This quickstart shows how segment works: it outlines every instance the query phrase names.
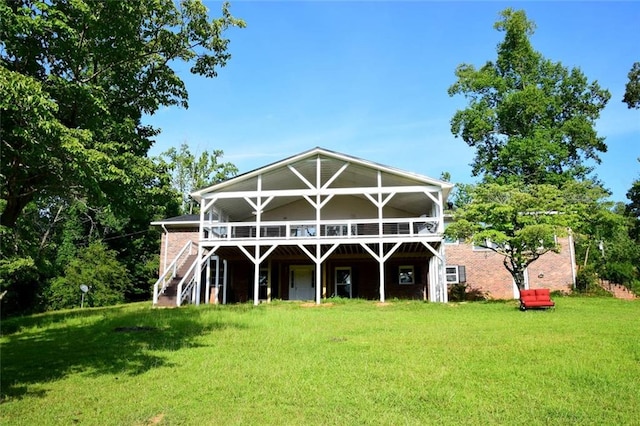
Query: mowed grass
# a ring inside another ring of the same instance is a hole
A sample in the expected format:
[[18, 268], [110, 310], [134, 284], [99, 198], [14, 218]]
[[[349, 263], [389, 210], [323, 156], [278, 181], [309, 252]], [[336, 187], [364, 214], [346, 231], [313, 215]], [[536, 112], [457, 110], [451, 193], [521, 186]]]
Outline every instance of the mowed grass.
[[288, 301], [254, 307], [246, 305], [186, 307], [178, 309], [153, 309], [147, 304], [70, 311], [6, 320], [2, 322], [0, 423], [4, 425], [81, 425], [323, 424], [640, 424], [640, 302], [609, 299], [557, 298], [555, 310], [519, 312], [515, 302], [447, 304], [396, 301], [383, 305], [358, 300], [313, 306]]

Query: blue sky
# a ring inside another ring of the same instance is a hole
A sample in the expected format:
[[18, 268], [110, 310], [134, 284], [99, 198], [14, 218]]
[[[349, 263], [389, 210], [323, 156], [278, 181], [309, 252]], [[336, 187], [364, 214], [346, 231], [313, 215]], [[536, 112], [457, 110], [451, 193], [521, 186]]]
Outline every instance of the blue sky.
[[[640, 61], [640, 2], [495, 2], [371, 1], [315, 1], [232, 1], [231, 14], [246, 21], [247, 28], [229, 30], [231, 60], [214, 80], [189, 75], [187, 64], [176, 64], [176, 70], [186, 83], [189, 94], [189, 109], [165, 108], [144, 121], [163, 129], [149, 155], [155, 155], [186, 142], [194, 153], [217, 149], [224, 150], [223, 161], [233, 162], [242, 173], [318, 146], [436, 178], [448, 170], [454, 182], [473, 182], [470, 165], [475, 152], [450, 132], [450, 118], [467, 104], [462, 96], [449, 97], [446, 90], [455, 80], [454, 70], [461, 62], [478, 66], [496, 58], [496, 46], [505, 35], [492, 28], [500, 11], [507, 7], [525, 10], [538, 27], [531, 44], [547, 58], [582, 70], [590, 81], [596, 80], [613, 95], [597, 123], [598, 134], [605, 137], [608, 148], [595, 172], [618, 201], [626, 201], [625, 193], [640, 175], [640, 110], [630, 110], [621, 102], [628, 73], [634, 61]], [[205, 1], [213, 17], [219, 15], [221, 2]]]

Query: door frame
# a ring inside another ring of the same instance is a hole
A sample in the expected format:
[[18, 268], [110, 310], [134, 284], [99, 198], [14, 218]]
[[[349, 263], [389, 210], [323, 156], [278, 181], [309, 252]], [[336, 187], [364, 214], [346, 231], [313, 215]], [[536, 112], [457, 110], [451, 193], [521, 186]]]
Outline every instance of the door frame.
[[[291, 265], [289, 269], [289, 300], [315, 300], [315, 285], [318, 283], [315, 283], [315, 265]], [[298, 289], [295, 285], [295, 277], [297, 271], [308, 271], [309, 275], [310, 285], [309, 289], [310, 297], [299, 298], [298, 293]]]

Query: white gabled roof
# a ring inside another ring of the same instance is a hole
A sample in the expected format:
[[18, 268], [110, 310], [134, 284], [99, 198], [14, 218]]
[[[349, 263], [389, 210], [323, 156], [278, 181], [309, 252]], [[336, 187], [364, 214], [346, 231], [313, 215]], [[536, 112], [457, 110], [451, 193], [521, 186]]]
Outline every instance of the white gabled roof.
[[262, 189], [306, 189], [305, 183], [288, 168], [292, 166], [310, 182], [315, 184], [317, 158], [322, 159], [321, 180], [324, 183], [333, 176], [348, 162], [349, 165], [332, 184], [333, 187], [377, 187], [377, 171], [383, 172], [383, 186], [431, 185], [441, 188], [445, 200], [453, 187], [451, 183], [369, 161], [348, 155], [317, 147], [282, 160], [240, 175], [220, 183], [196, 191], [191, 194], [192, 198], [198, 201], [206, 194], [214, 192], [227, 191], [252, 191], [256, 189], [258, 176], [262, 175]]

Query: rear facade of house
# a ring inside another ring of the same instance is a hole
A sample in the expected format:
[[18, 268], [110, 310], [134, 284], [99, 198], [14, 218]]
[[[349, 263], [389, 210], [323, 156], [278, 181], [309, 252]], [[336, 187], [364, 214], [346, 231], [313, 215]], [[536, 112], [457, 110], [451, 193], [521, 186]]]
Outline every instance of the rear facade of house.
[[[167, 219], [152, 224], [163, 227], [160, 278], [154, 288], [154, 305], [252, 302], [256, 304], [274, 299], [321, 301], [330, 297], [359, 298], [383, 301], [389, 298], [419, 299], [447, 303], [449, 286], [454, 283], [468, 283], [472, 287], [490, 283], [487, 297], [513, 297], [512, 279], [500, 276], [481, 277], [482, 254], [463, 244], [447, 244], [443, 236], [445, 225], [444, 205], [452, 184], [327, 150], [316, 148], [193, 193], [191, 197], [200, 202], [200, 214]], [[553, 289], [572, 285], [571, 264], [566, 264], [567, 276], [548, 277], [542, 284]], [[549, 254], [537, 261], [542, 263]]]

